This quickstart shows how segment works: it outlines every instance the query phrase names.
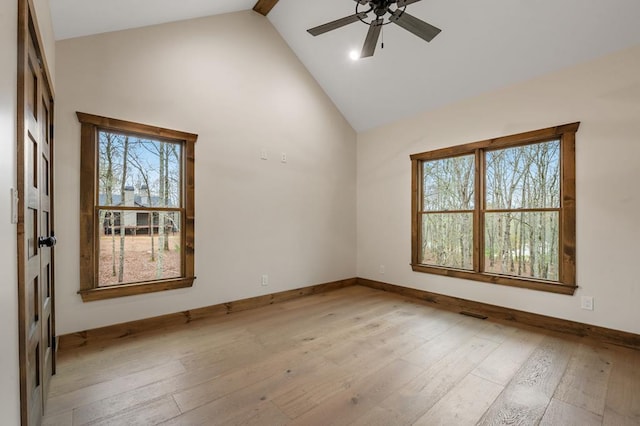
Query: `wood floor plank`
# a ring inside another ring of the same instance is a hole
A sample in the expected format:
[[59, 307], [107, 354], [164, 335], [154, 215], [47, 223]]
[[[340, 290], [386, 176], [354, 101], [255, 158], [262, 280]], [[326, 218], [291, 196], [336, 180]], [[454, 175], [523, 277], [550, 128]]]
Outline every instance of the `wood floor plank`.
[[605, 413], [603, 419], [602, 426], [636, 426], [640, 425], [640, 422], [629, 417], [618, 413], [611, 409], [605, 407]]
[[309, 352], [305, 354], [297, 349], [268, 358], [263, 361], [258, 361], [217, 377], [213, 379], [174, 394], [174, 397], [182, 412], [186, 412], [256, 383], [289, 370], [295, 370], [298, 366], [317, 363], [321, 361], [317, 356]]
[[613, 353], [606, 348], [579, 344], [572, 357], [565, 373], [554, 395], [555, 399], [586, 410], [601, 416], [604, 412], [608, 384], [613, 362]]
[[336, 394], [350, 387], [357, 374], [339, 366], [334, 365], [333, 368], [328, 368], [324, 370], [320, 377], [312, 377], [306, 383], [275, 396], [272, 401], [290, 418], [296, 418], [318, 406]]
[[73, 410], [69, 410], [56, 414], [50, 416], [48, 412], [46, 412], [42, 422], [41, 426], [71, 426], [73, 423]]
[[[354, 382], [351, 387], [335, 395], [320, 405], [292, 421], [291, 425], [347, 425], [364, 415], [386, 397], [400, 388], [422, 371], [404, 360], [398, 359]], [[331, 417], [326, 416], [331, 412]]]
[[93, 385], [80, 388], [72, 392], [50, 398], [48, 402], [48, 414], [54, 415], [64, 411], [109, 397], [129, 390], [138, 388], [146, 384], [155, 382], [164, 378], [170, 377], [186, 372], [180, 361], [173, 361], [168, 363], [150, 368], [130, 375], [119, 377]]
[[[128, 344], [113, 348], [105, 354], [102, 350], [97, 358], [91, 357], [75, 358], [71, 360], [59, 360], [63, 367], [58, 372], [58, 378], [51, 390], [51, 396], [56, 396], [64, 394], [74, 389], [97, 384], [113, 377], [124, 376], [140, 372], [155, 366], [159, 366], [203, 351], [210, 347], [214, 347], [216, 351], [230, 350], [244, 340], [250, 340], [254, 337], [244, 330], [235, 330], [231, 333], [213, 329], [218, 337], [214, 343], [205, 340], [207, 347], [198, 338], [198, 333], [179, 333], [175, 339], [160, 337], [137, 343], [133, 347]], [[87, 370], [95, 371], [90, 375], [85, 374]]]
[[487, 326], [487, 323], [473, 318], [458, 316], [457, 321], [455, 325], [432, 336], [422, 345], [402, 357], [404, 359], [417, 365], [423, 368], [427, 368], [440, 360], [473, 337], [479, 332]]
[[640, 351], [635, 351], [623, 348], [615, 348], [613, 363], [609, 380], [605, 406], [605, 423], [614, 424], [612, 419], [616, 419], [621, 424], [626, 423], [640, 425]]
[[326, 346], [335, 343], [335, 339], [338, 334], [343, 335], [344, 339], [349, 339], [358, 334], [359, 326], [363, 327], [391, 313], [388, 303], [382, 298], [371, 298], [365, 301], [359, 300], [356, 305], [346, 304], [340, 309], [333, 309], [329, 312], [306, 321], [301, 321], [295, 318], [289, 319], [285, 325], [274, 329], [270, 329], [266, 332], [256, 332], [259, 340], [265, 348], [272, 350], [277, 349], [282, 345], [299, 343], [309, 346]]
[[332, 345], [339, 344], [344, 341], [357, 338], [362, 331], [362, 328], [367, 326], [390, 312], [390, 306], [382, 300], [377, 300], [374, 304], [370, 304], [350, 310], [349, 314], [343, 316], [332, 321], [323, 321], [308, 327], [292, 336], [292, 340], [303, 342], [308, 346], [320, 346], [324, 350], [328, 349]]
[[[337, 367], [328, 369], [325, 375], [292, 390], [275, 398], [274, 402], [288, 415], [292, 418], [296, 418], [328, 400], [334, 395], [348, 389], [359, 378], [392, 362], [405, 353], [420, 345], [422, 341], [410, 334], [403, 331], [401, 324], [380, 334], [373, 334], [370, 341], [362, 340], [344, 343], [344, 350], [339, 350], [341, 356], [337, 357], [333, 346], [328, 352], [318, 348], [319, 354], [331, 361]], [[375, 328], [371, 332], [376, 333]]]
[[[164, 397], [143, 405], [137, 406], [111, 417], [96, 422], [92, 422], [91, 425], [100, 426], [120, 426], [124, 425], [131, 426], [144, 426], [160, 424], [166, 420], [171, 419], [180, 414], [179, 408], [175, 402], [171, 397]], [[74, 426], [81, 424], [74, 422]]]
[[520, 329], [515, 332], [510, 338], [504, 342], [481, 363], [472, 373], [477, 376], [504, 386], [511, 380], [518, 370], [536, 348], [544, 336], [541, 332], [536, 333]]
[[428, 341], [445, 332], [465, 319], [463, 316], [444, 310], [433, 308], [429, 306], [423, 306], [424, 310], [420, 316], [414, 321], [412, 321], [411, 326], [407, 331], [419, 337]]
[[498, 344], [489, 340], [472, 337], [466, 342], [437, 362], [433, 364], [404, 387], [384, 400], [380, 405], [388, 410], [392, 418], [402, 418], [404, 423], [414, 423], [430, 409], [494, 350]]
[[[256, 422], [260, 419], [271, 419], [270, 424], [279, 419], [290, 419], [278, 408], [269, 402], [276, 397], [296, 387], [304, 386], [306, 381], [317, 382], [332, 367], [321, 357], [308, 353], [305, 362], [289, 364], [290, 369], [278, 368], [261, 380], [243, 384], [231, 388], [232, 392], [224, 393], [231, 389], [225, 386], [224, 391], [207, 393], [211, 390], [209, 382], [207, 383], [204, 397], [198, 393], [187, 392], [179, 396], [184, 414], [169, 422], [169, 424], [205, 424], [208, 419], [216, 418], [216, 424], [236, 423], [241, 424]], [[285, 365], [286, 360], [278, 360], [281, 354], [275, 354], [272, 363]], [[195, 395], [197, 400], [189, 402], [188, 398]]]
[[173, 418], [158, 424], [165, 426], [173, 426], [228, 425], [243, 425], [249, 423], [254, 419], [269, 415], [273, 408], [269, 401], [261, 401], [239, 411], [235, 410], [230, 412], [223, 407], [218, 412], [208, 405], [201, 406], [195, 409], [179, 415]]
[[317, 377], [327, 368], [325, 360], [320, 357], [312, 356], [304, 363], [293, 366], [289, 369], [280, 371], [276, 374], [254, 383], [248, 385], [218, 398], [213, 398], [205, 404], [199, 405], [193, 404], [194, 408], [189, 409], [190, 405], [181, 400], [181, 409], [183, 413], [177, 421], [181, 423], [187, 422], [199, 423], [207, 419], [215, 419], [216, 423], [237, 422], [244, 423], [255, 416], [266, 417], [264, 410], [274, 410], [268, 402], [278, 395], [297, 386], [309, 376]]
[[406, 420], [401, 414], [395, 411], [385, 408], [379, 406], [375, 406], [369, 410], [366, 414], [360, 417], [353, 422], [353, 426], [385, 426], [394, 425], [392, 426], [410, 425], [411, 423]]
[[[357, 334], [352, 336], [349, 340], [338, 346], [323, 352], [325, 357], [338, 365], [356, 364], [360, 364], [378, 350], [383, 351], [389, 351], [406, 353], [424, 343], [424, 340], [405, 332], [402, 325], [403, 321], [407, 321], [406, 317], [389, 314], [363, 325], [357, 329]], [[377, 353], [378, 359], [383, 354]]]
[[479, 377], [469, 374], [455, 386], [428, 411], [413, 424], [417, 426], [434, 425], [448, 426], [451, 425], [474, 425], [481, 417], [502, 391], [504, 387]]
[[566, 426], [598, 426], [602, 424], [602, 416], [559, 400], [554, 398], [553, 397], [544, 415], [539, 424], [541, 426], [555, 426], [559, 425]]
[[280, 409], [271, 402], [267, 402], [261, 406], [261, 409], [257, 411], [255, 415], [245, 419], [245, 415], [233, 417], [221, 423], [223, 425], [261, 426], [281, 426], [288, 425], [290, 421], [289, 417], [284, 414]]
[[193, 321], [163, 327], [143, 333], [123, 329], [123, 335], [97, 344], [60, 350], [57, 375], [51, 381], [51, 394], [43, 423], [48, 426], [109, 424], [118, 425], [258, 425], [262, 426], [322, 424], [386, 425], [441, 424], [460, 426], [475, 424], [611, 425], [615, 426], [640, 425], [640, 351], [608, 346], [575, 337], [497, 321], [486, 321], [439, 309], [431, 303], [370, 288], [354, 286], [230, 314], [194, 317]]
[[538, 347], [521, 368], [478, 423], [480, 425], [515, 424], [537, 424], [543, 416], [556, 388], [561, 380], [575, 346], [572, 341], [550, 336], [546, 336]]
[[132, 407], [146, 404], [163, 397], [198, 385], [221, 375], [216, 369], [208, 368], [201, 368], [199, 369], [191, 370], [147, 384], [143, 386], [121, 392], [103, 399], [86, 404], [79, 405], [74, 411], [74, 419], [78, 424], [83, 424], [113, 416]]

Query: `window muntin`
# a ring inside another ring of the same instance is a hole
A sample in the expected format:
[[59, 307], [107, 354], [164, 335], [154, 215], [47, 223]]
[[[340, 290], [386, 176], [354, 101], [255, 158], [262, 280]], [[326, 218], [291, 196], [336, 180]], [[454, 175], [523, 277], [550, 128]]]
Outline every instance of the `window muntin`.
[[82, 125], [81, 156], [81, 259], [80, 263], [81, 287], [79, 292], [85, 301], [95, 300], [191, 286], [194, 278], [194, 145], [197, 135], [81, 113], [76, 113]]
[[413, 173], [412, 267], [416, 271], [432, 273], [508, 285], [572, 294], [575, 289], [575, 136], [579, 123], [566, 125], [412, 155]]

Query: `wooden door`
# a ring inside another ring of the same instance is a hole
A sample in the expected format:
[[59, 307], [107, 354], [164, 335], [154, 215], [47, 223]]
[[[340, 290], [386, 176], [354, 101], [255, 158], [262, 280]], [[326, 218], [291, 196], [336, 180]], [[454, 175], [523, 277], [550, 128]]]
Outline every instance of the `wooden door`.
[[22, 425], [38, 425], [42, 417], [50, 380], [55, 368], [54, 300], [53, 246], [55, 242], [53, 235], [52, 194], [53, 96], [43, 55], [31, 2], [24, 0], [19, 11], [19, 21], [18, 106], [19, 110], [18, 135], [18, 266], [20, 345], [21, 415]]

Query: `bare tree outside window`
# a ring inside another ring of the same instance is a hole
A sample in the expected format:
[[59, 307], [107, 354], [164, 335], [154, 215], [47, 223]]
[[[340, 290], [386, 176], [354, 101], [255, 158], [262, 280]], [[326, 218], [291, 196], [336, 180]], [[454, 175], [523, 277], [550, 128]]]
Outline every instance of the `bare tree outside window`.
[[464, 156], [423, 162], [423, 190], [422, 263], [464, 269], [473, 269], [473, 227], [474, 189], [474, 156]]
[[486, 175], [485, 241], [490, 242], [485, 248], [485, 270], [489, 272], [535, 278], [554, 281], [558, 281], [558, 258], [560, 194], [560, 141], [540, 143], [493, 151], [485, 153]]
[[[136, 282], [179, 277], [181, 269], [180, 242], [181, 238], [180, 213], [180, 186], [178, 177], [181, 173], [180, 146], [174, 143], [100, 130], [98, 134], [99, 150], [98, 173], [101, 177], [99, 184], [98, 206], [100, 210], [101, 224], [99, 268], [99, 286]], [[119, 244], [113, 244], [117, 238]]]

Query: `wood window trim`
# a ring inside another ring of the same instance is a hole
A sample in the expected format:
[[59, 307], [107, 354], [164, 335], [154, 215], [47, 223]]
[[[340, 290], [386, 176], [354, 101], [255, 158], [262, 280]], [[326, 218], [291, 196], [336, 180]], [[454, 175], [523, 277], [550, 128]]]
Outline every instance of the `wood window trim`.
[[[182, 288], [191, 287], [195, 278], [194, 259], [195, 235], [195, 170], [194, 172], [196, 134], [167, 129], [143, 124], [79, 112], [76, 112], [77, 117], [81, 125], [80, 216], [80, 288], [78, 292], [84, 302], [114, 298]], [[173, 279], [166, 279], [99, 287], [97, 282], [98, 246], [95, 237], [98, 224], [95, 208], [97, 186], [97, 139], [99, 130], [107, 130], [123, 132], [183, 143], [184, 171], [183, 175], [184, 207], [184, 228], [181, 258], [184, 269], [183, 276]]]
[[[575, 135], [581, 123], [576, 122], [563, 125], [455, 146], [411, 155], [412, 170], [411, 209], [412, 214], [411, 247], [412, 256], [411, 263], [413, 271], [435, 274], [496, 284], [544, 291], [561, 294], [573, 295], [578, 287], [576, 283], [576, 219], [575, 154]], [[548, 141], [556, 139], [560, 141], [561, 159], [560, 167], [561, 181], [559, 247], [559, 278], [558, 282], [481, 272], [482, 232], [483, 234], [481, 200], [484, 195], [482, 185], [485, 171], [480, 152]], [[474, 214], [474, 270], [470, 271], [422, 264], [419, 262], [421, 241], [420, 200], [422, 193], [421, 162], [426, 161], [453, 157], [472, 153], [476, 155], [475, 179], [476, 185], [476, 200]]]

